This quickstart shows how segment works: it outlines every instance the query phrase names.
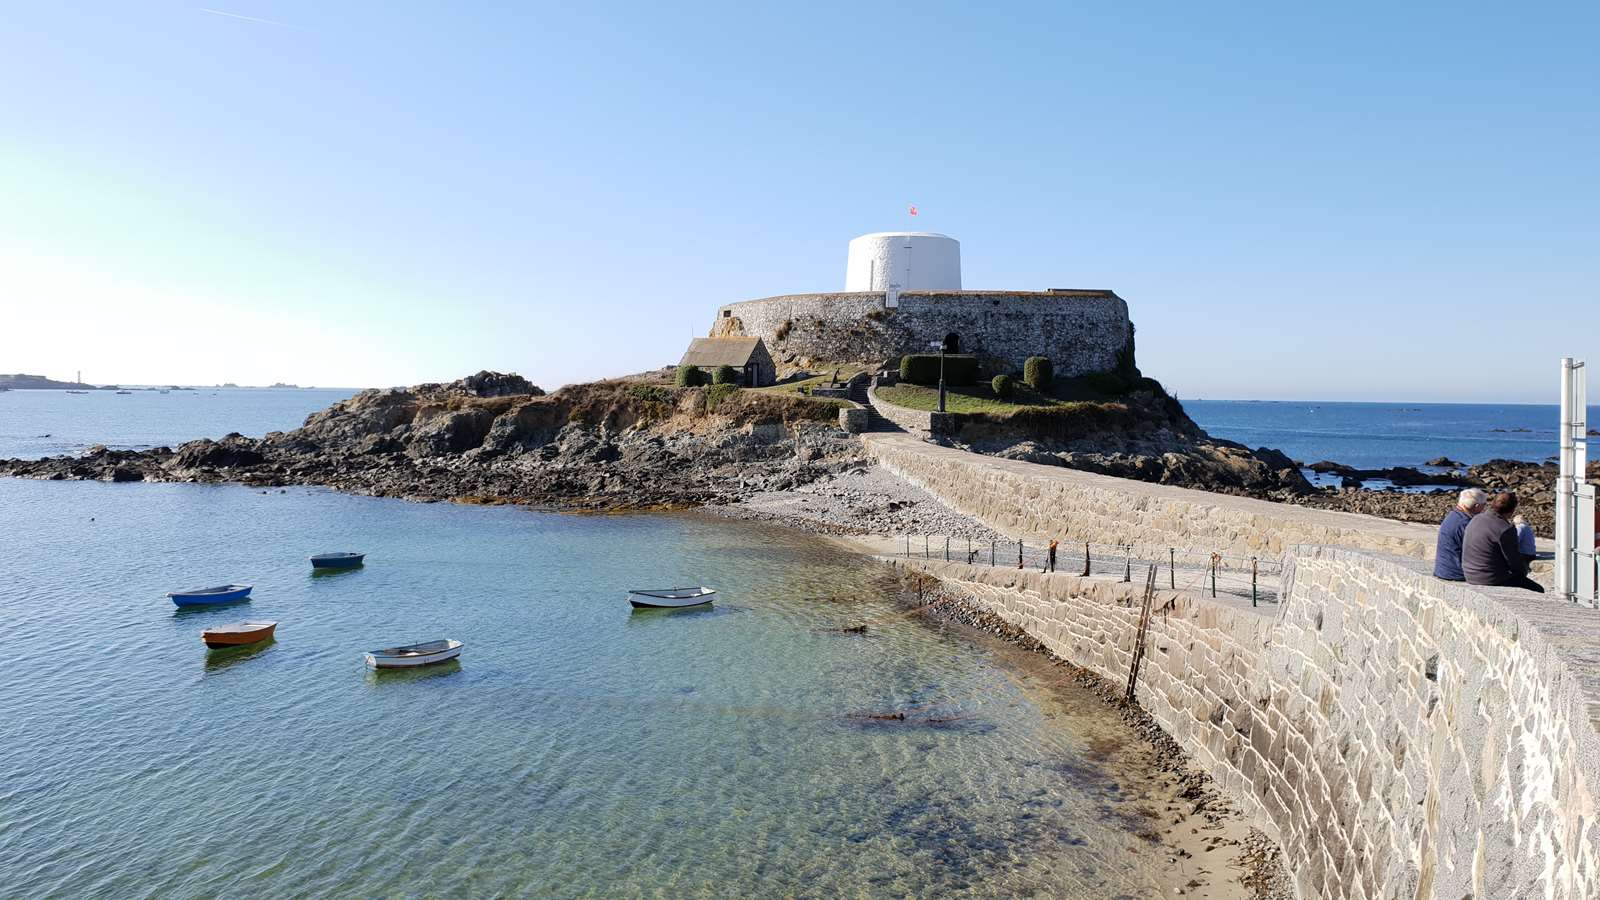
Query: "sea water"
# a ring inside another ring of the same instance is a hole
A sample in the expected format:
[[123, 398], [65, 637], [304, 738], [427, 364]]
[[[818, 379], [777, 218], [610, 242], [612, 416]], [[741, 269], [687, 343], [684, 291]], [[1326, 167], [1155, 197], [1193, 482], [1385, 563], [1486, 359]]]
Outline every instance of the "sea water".
[[206, 437], [216, 439], [233, 432], [259, 438], [270, 431], [296, 429], [310, 414], [356, 393], [347, 389], [203, 389], [170, 391], [138, 390], [123, 395], [110, 390], [69, 393], [59, 390], [16, 390], [0, 392], [0, 459], [81, 454], [93, 445], [102, 444], [114, 450], [142, 450]]
[[[1043, 689], [969, 634], [937, 629], [913, 614], [879, 567], [806, 535], [701, 515], [587, 516], [364, 498], [317, 489], [0, 480], [0, 530], [7, 546], [0, 589], [0, 863], [5, 895], [22, 897], [397, 896], [1148, 896], [1173, 890], [1162, 850], [1135, 834], [1129, 811], [1139, 778], [1112, 765], [1094, 743], [1127, 730], [1098, 699]], [[459, 662], [382, 674], [364, 668], [364, 650], [447, 637], [466, 643]], [[632, 611], [626, 589], [705, 583], [718, 589], [714, 605], [696, 611]], [[207, 651], [201, 629], [246, 618], [278, 621], [275, 642], [246, 649]], [[253, 583], [250, 603], [179, 611], [164, 592], [227, 582]], [[335, 549], [367, 552], [365, 567], [327, 576], [312, 572], [307, 556]], [[904, 722], [864, 718], [905, 712]]]
[[[1469, 466], [1497, 458], [1541, 463], [1556, 455], [1559, 409], [1554, 405], [1512, 404], [1456, 404], [1185, 400], [1182, 405], [1196, 422], [1214, 436], [1253, 447], [1271, 447], [1305, 463], [1330, 460], [1358, 468], [1374, 469], [1401, 466], [1424, 468], [1428, 461], [1444, 456]], [[1589, 428], [1600, 428], [1600, 407], [1588, 408]]]

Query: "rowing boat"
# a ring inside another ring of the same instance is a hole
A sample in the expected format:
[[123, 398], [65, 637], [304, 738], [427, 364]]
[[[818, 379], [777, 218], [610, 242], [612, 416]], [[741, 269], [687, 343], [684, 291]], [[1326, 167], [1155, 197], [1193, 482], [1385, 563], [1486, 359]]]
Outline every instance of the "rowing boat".
[[684, 587], [665, 589], [642, 589], [629, 591], [629, 602], [636, 608], [683, 608], [711, 603], [716, 590], [702, 586], [700, 587]]
[[208, 648], [218, 648], [242, 646], [266, 640], [272, 637], [277, 623], [273, 621], [246, 621], [207, 628], [201, 632], [202, 639]]
[[364, 553], [348, 552], [336, 552], [314, 555], [309, 558], [313, 568], [351, 568], [362, 565], [364, 560]]
[[435, 641], [371, 651], [365, 654], [366, 664], [372, 668], [401, 668], [421, 666], [442, 662], [459, 657], [464, 643], [453, 639], [443, 639]]
[[225, 603], [243, 600], [248, 597], [252, 589], [252, 585], [229, 584], [206, 588], [183, 591], [171, 592], [167, 595], [177, 606], [188, 606]]

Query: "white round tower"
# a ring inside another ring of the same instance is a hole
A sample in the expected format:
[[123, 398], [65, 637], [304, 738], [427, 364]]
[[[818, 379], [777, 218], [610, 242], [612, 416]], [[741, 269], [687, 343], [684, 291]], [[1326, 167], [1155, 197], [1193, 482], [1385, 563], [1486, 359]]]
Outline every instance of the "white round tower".
[[880, 232], [860, 236], [849, 242], [845, 292], [905, 291], [960, 291], [961, 285], [959, 242], [943, 234], [920, 232]]

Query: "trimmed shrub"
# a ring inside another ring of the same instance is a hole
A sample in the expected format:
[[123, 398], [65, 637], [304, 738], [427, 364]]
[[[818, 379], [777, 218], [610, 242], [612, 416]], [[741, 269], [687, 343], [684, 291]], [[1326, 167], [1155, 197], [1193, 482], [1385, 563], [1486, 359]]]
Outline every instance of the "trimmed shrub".
[[1025, 361], [1024, 370], [1024, 381], [1036, 391], [1047, 391], [1053, 381], [1053, 364], [1049, 358], [1042, 356], [1032, 356]]
[[[938, 354], [913, 354], [902, 357], [900, 364], [900, 380], [925, 386], [936, 386], [939, 380], [941, 361]], [[943, 360], [944, 376], [947, 384], [963, 386], [976, 384], [978, 374], [978, 359], [969, 355], [946, 355]]]
[[738, 384], [738, 372], [730, 365], [725, 364], [717, 367], [712, 376], [712, 383], [716, 385], [734, 385]]
[[675, 384], [680, 387], [694, 387], [703, 386], [706, 381], [705, 373], [696, 366], [682, 365], [678, 367], [675, 379]]
[[991, 381], [991, 388], [996, 397], [1002, 399], [1009, 399], [1015, 394], [1015, 386], [1012, 378], [1004, 373], [996, 376]]

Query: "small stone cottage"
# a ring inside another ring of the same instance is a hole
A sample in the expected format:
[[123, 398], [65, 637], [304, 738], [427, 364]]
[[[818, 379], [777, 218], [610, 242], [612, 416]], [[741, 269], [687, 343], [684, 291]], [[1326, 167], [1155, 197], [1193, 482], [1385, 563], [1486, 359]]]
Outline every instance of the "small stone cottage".
[[698, 367], [710, 376], [722, 365], [729, 365], [738, 372], [741, 385], [749, 387], [759, 387], [773, 384], [776, 380], [775, 364], [762, 339], [758, 337], [705, 337], [694, 339], [679, 363]]

